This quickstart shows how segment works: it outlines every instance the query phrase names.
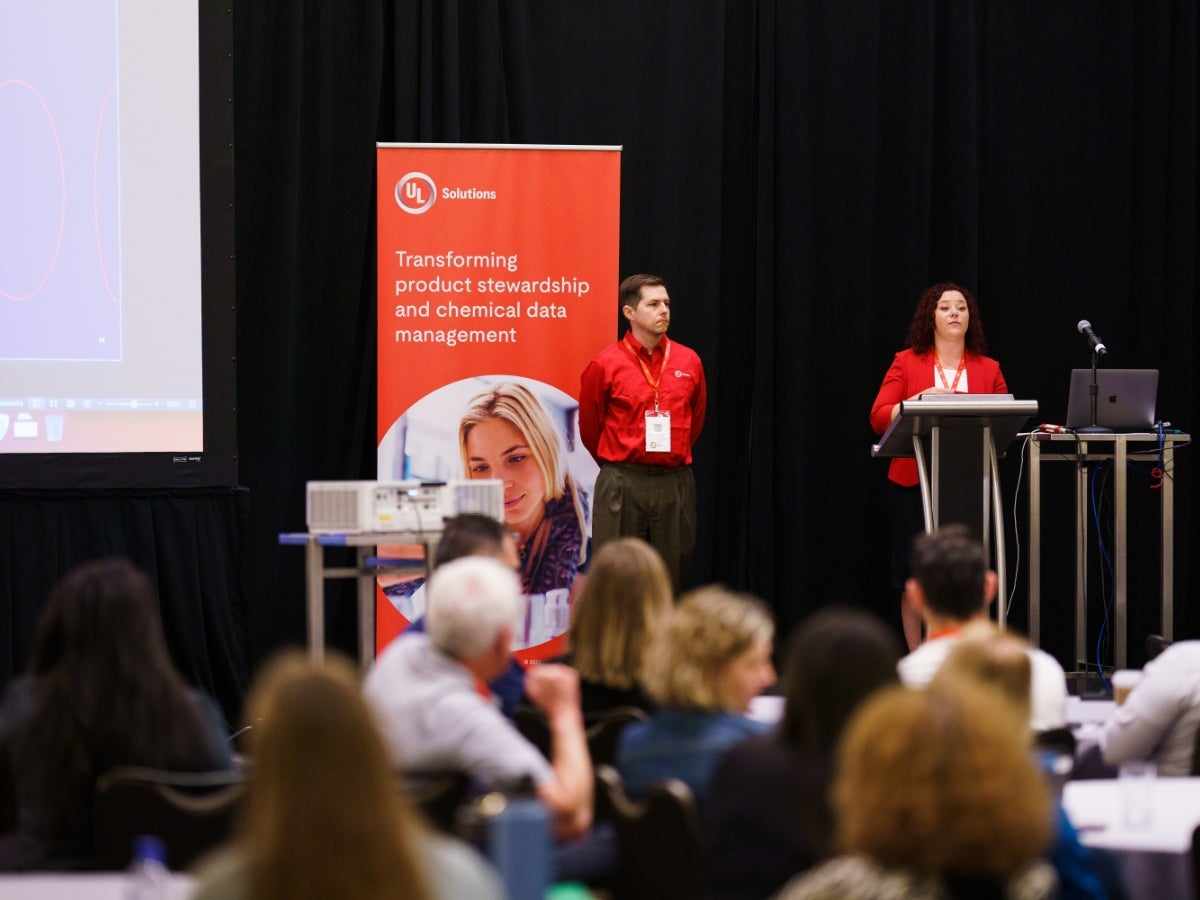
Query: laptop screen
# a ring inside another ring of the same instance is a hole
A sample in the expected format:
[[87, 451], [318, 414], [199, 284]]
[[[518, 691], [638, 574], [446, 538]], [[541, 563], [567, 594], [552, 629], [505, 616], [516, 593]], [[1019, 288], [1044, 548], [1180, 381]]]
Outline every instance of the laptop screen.
[[[1156, 395], [1159, 371], [1155, 369], [1097, 369], [1096, 374], [1097, 388], [1096, 425], [1111, 429], [1115, 432], [1152, 432], [1155, 422]], [[1072, 369], [1065, 427], [1075, 429], [1091, 425], [1090, 387], [1092, 376], [1092, 369]]]

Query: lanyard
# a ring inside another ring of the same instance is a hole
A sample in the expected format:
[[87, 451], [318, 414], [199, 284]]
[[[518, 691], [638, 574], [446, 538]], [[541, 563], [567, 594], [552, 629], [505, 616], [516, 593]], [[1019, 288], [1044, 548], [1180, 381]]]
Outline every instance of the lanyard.
[[647, 383], [653, 391], [655, 412], [659, 411], [659, 385], [662, 373], [666, 368], [669, 357], [671, 346], [668, 338], [664, 334], [663, 341], [663, 357], [658, 378], [653, 377], [648, 366], [637, 351], [629, 344], [627, 335], [626, 340], [622, 342], [626, 349], [638, 363], [643, 373]]
[[964, 352], [960, 359], [954, 378], [953, 383], [947, 383], [946, 377], [944, 371], [940, 358], [935, 353], [935, 358], [936, 364], [935, 368], [942, 385], [951, 391], [952, 393], [956, 391], [962, 375], [965, 370], [965, 360], [966, 354]]

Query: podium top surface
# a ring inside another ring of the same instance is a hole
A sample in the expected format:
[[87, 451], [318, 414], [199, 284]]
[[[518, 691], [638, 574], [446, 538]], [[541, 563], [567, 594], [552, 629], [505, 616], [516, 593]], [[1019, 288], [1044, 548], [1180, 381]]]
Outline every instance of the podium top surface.
[[878, 443], [872, 446], [872, 457], [910, 457], [914, 455], [912, 437], [928, 436], [933, 427], [990, 428], [997, 452], [1003, 451], [1030, 418], [1037, 414], [1038, 402], [1031, 400], [1017, 400], [1008, 394], [930, 394], [915, 400], [902, 401], [899, 405], [900, 411]]

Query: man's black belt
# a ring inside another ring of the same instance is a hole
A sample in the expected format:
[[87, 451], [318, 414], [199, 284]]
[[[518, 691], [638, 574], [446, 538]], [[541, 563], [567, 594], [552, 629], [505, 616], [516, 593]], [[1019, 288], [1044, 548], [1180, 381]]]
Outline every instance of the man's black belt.
[[636, 472], [647, 475], [655, 476], [673, 473], [688, 468], [686, 465], [672, 466], [658, 465], [654, 465], [632, 462], [617, 462], [605, 461], [604, 465], [611, 466]]

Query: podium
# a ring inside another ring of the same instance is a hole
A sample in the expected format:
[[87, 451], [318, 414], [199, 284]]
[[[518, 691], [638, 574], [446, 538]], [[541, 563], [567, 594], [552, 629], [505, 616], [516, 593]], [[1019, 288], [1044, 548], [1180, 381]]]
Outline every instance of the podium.
[[1006, 627], [1006, 570], [1003, 517], [996, 455], [1006, 449], [1037, 409], [1037, 401], [1015, 399], [1010, 394], [926, 394], [915, 400], [901, 401], [897, 416], [871, 452], [873, 457], [915, 457], [923, 505], [926, 533], [949, 523], [964, 523], [979, 533], [986, 547], [995, 547], [994, 564], [999, 580], [998, 624]]

